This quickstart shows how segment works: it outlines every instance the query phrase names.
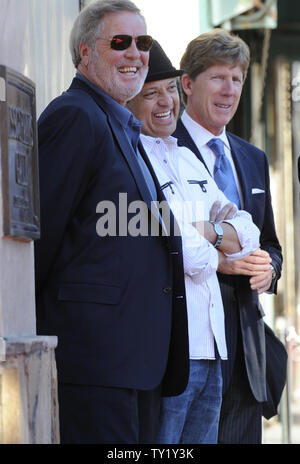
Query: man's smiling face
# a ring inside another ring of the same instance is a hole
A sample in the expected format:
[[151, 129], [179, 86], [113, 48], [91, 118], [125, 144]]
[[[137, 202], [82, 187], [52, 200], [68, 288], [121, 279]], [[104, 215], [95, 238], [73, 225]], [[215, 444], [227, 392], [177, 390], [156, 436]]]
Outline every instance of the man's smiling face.
[[143, 121], [142, 132], [153, 137], [167, 137], [175, 131], [180, 107], [179, 96], [177, 88], [177, 78], [171, 78], [151, 82], [147, 82], [140, 93], [133, 100], [128, 103], [128, 107], [139, 120]]
[[135, 37], [146, 34], [146, 26], [143, 17], [135, 13], [127, 11], [121, 11], [123, 12], [109, 13], [105, 16], [103, 26], [101, 29], [100, 37], [96, 43], [95, 49], [91, 50], [88, 46], [82, 45], [81, 50], [82, 63], [78, 70], [83, 74], [92, 82], [113, 98], [119, 103], [123, 105], [140, 91], [144, 83], [148, 70], [149, 52], [145, 52], [138, 50], [134, 39], [128, 48], [124, 50], [112, 50], [109, 40], [102, 40], [101, 38], [109, 39], [115, 35], [126, 34]]
[[233, 117], [238, 107], [243, 85], [243, 74], [240, 67], [219, 63], [211, 66], [206, 70], [201, 73], [193, 81], [186, 73], [182, 77], [182, 85], [187, 97], [187, 103], [186, 110], [191, 117], [202, 126], [215, 135], [219, 135]]

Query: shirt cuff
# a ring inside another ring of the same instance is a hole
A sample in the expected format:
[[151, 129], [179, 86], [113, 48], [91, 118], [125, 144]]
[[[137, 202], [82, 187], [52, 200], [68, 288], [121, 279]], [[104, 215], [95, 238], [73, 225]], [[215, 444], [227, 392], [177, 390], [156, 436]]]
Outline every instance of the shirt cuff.
[[[255, 251], [259, 248], [259, 240], [260, 232], [257, 226], [253, 223], [249, 214], [245, 212], [248, 215], [244, 217], [237, 216], [233, 219], [224, 221], [232, 225], [235, 229], [239, 239], [240, 244], [242, 249], [238, 252], [231, 254], [225, 254], [228, 260], [231, 261], [242, 259]], [[249, 216], [250, 220], [246, 217]]]
[[184, 224], [181, 228], [184, 269], [185, 273], [191, 277], [197, 276], [199, 278], [201, 274], [201, 281], [206, 279], [211, 275], [216, 272], [219, 260], [217, 250], [202, 236], [198, 232], [195, 227], [189, 224]]

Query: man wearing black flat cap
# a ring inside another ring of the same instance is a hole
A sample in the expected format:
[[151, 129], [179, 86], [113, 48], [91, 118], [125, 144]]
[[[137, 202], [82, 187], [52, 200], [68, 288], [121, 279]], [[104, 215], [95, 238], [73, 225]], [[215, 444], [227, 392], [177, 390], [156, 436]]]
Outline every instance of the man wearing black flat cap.
[[155, 172], [162, 190], [177, 220], [182, 238], [185, 281], [188, 314], [190, 373], [187, 388], [180, 396], [163, 397], [162, 402], [160, 420], [160, 428], [156, 443], [167, 444], [185, 444], [216, 443], [222, 394], [222, 381], [220, 359], [227, 359], [223, 306], [216, 272], [220, 258], [225, 255], [230, 260], [241, 259], [255, 250], [258, 245], [259, 232], [248, 213], [238, 210], [222, 193], [203, 165], [189, 149], [177, 145], [176, 139], [171, 136], [175, 129], [180, 106], [177, 85], [177, 77], [183, 73], [175, 69], [159, 44], [154, 40], [149, 59], [149, 70], [144, 86], [139, 94], [127, 104], [137, 119], [143, 122], [141, 140]]

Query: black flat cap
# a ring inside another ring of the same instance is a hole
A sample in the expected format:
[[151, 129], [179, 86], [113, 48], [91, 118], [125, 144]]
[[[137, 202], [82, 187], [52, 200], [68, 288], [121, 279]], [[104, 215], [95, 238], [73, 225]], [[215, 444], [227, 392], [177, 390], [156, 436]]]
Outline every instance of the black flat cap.
[[155, 39], [152, 46], [150, 50], [149, 59], [149, 69], [147, 77], [145, 83], [153, 81], [160, 80], [180, 76], [184, 73], [180, 70], [176, 70], [160, 45]]

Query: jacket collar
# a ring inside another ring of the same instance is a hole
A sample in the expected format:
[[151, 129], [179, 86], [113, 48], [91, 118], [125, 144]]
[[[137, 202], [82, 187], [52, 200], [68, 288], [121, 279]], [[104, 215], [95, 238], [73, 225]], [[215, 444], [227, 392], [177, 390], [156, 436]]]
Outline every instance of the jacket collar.
[[[69, 90], [82, 90], [89, 94], [106, 115], [110, 127], [115, 140], [128, 165], [140, 193], [141, 197], [146, 204], [149, 210], [154, 213], [164, 230], [166, 230], [160, 215], [157, 217], [155, 209], [151, 203], [156, 200], [152, 198], [139, 165], [136, 152], [135, 152], [119, 119], [112, 114], [110, 100], [113, 100], [108, 96], [96, 91], [84, 81], [78, 78], [74, 78]], [[158, 194], [158, 200], [161, 201], [163, 200], [160, 190], [159, 184], [150, 162], [140, 142], [138, 146], [140, 153], [144, 160], [154, 180]], [[130, 111], [128, 116], [131, 116]]]

